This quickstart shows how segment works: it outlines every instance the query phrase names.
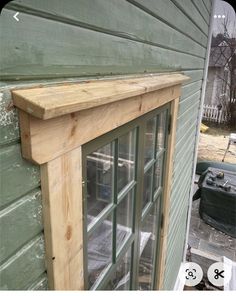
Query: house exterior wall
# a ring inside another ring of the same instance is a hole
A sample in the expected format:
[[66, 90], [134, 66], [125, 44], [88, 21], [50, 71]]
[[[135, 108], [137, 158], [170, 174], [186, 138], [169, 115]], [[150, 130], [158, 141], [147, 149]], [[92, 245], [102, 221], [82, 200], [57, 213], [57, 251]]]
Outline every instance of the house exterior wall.
[[[204, 104], [213, 105], [217, 105], [222, 102], [222, 98], [221, 96], [226, 93], [226, 98], [228, 95], [228, 89], [226, 88], [226, 84], [223, 80], [218, 77], [220, 77], [224, 78], [224, 74], [227, 75], [224, 71], [223, 67], [209, 67], [208, 71], [207, 84], [205, 97], [204, 102]], [[230, 78], [225, 78], [228, 79]]]
[[[47, 289], [46, 267], [44, 261], [44, 245], [39, 168], [21, 158], [17, 112], [12, 105], [10, 90], [14, 88], [54, 84], [61, 82], [115, 75], [138, 74], [152, 72], [181, 71], [192, 79], [183, 86], [179, 108], [171, 199], [170, 218], [164, 288], [169, 290], [173, 289], [183, 254], [186, 232], [187, 216], [193, 166], [195, 139], [208, 35], [211, 7], [211, 0], [119, 0], [82, 0], [56, 1], [19, 0], [10, 2], [3, 10], [0, 20], [1, 26], [1, 88], [1, 133], [0, 137], [1, 177], [1, 199], [0, 216], [1, 232], [0, 285], [1, 289]], [[14, 11], [19, 11], [19, 23], [13, 19]]]

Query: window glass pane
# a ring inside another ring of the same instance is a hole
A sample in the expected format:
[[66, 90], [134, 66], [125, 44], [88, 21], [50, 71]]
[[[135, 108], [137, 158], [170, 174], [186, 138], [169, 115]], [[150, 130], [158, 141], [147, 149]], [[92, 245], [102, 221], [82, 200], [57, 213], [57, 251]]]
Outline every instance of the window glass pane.
[[152, 118], [147, 121], [145, 135], [145, 158], [144, 163], [147, 164], [150, 160], [154, 158], [155, 137], [155, 136], [156, 118]]
[[[152, 290], [153, 275], [155, 267], [154, 265], [156, 246], [156, 233], [158, 220], [156, 204], [155, 204], [150, 211], [143, 222], [142, 221], [140, 236], [141, 234], [140, 251], [139, 271], [138, 282], [138, 290]], [[159, 199], [158, 201], [157, 200], [159, 206]]]
[[163, 111], [165, 112], [160, 113], [157, 118], [157, 152], [164, 148], [165, 142], [165, 135], [166, 131], [165, 131], [167, 116], [167, 111]]
[[110, 204], [112, 203], [112, 190], [113, 168], [113, 161], [114, 157], [113, 152], [113, 143], [110, 143], [105, 146], [99, 149], [87, 156], [87, 214], [91, 222], [102, 210], [103, 210]]
[[110, 280], [104, 290], [129, 290], [130, 288], [130, 278], [131, 258], [131, 248], [125, 255], [123, 259], [122, 257], [121, 263], [117, 266], [116, 270], [113, 275], [112, 275]]
[[128, 133], [127, 133], [119, 138], [118, 139], [118, 163], [117, 182], [118, 192], [119, 192], [128, 184], [133, 180], [134, 180], [135, 158], [135, 130], [132, 131]]
[[144, 174], [143, 195], [142, 209], [144, 209], [147, 204], [151, 201], [152, 187], [152, 179], [153, 167], [152, 167]]
[[100, 276], [102, 272], [112, 261], [112, 216], [110, 216], [104, 220], [101, 225], [100, 225], [94, 230], [92, 234], [88, 236], [88, 286], [90, 289]]
[[128, 193], [126, 197], [124, 197], [117, 207], [117, 250], [119, 250], [124, 241], [127, 240], [132, 232], [133, 211], [133, 189], [132, 191]]
[[156, 192], [161, 185], [162, 187], [162, 181], [163, 165], [163, 159], [163, 155], [159, 157], [161, 158], [158, 158], [155, 164], [154, 173], [154, 192]]

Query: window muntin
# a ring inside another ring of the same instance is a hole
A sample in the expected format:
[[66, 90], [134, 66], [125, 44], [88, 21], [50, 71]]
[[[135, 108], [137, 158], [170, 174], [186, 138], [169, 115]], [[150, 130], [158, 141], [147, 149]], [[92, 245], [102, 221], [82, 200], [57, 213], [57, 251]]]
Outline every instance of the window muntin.
[[160, 155], [158, 156], [160, 157], [158, 157], [154, 166], [154, 192], [156, 192], [162, 185], [162, 176], [163, 168], [164, 154]]
[[112, 191], [112, 187], [114, 159], [114, 143], [112, 142], [98, 149], [87, 156], [87, 214], [89, 218], [90, 223], [88, 223], [88, 227], [94, 220], [112, 204], [112, 198], [113, 194]]
[[132, 190], [128, 192], [128, 193], [119, 203], [117, 206], [116, 213], [116, 237], [117, 251], [118, 253], [122, 246], [127, 240], [131, 236], [133, 228], [133, 218], [134, 208], [133, 210], [134, 202], [134, 190]]
[[152, 167], [145, 173], [144, 174], [144, 179], [143, 192], [142, 209], [144, 210], [151, 201], [152, 195], [152, 189], [153, 171], [153, 167]]
[[140, 244], [140, 254], [139, 265], [138, 290], [152, 290], [153, 286], [155, 267], [155, 260], [152, 260], [156, 257], [155, 254], [157, 242], [156, 237], [157, 239], [157, 232], [159, 225], [158, 226], [160, 211], [160, 200], [158, 199], [152, 206], [150, 210], [141, 224], [140, 233], [140, 237], [144, 236], [145, 238]]
[[105, 290], [130, 290], [130, 284], [131, 264], [131, 246], [127, 252], [126, 252], [124, 256], [118, 264], [115, 271], [111, 276], [110, 279], [104, 289]]
[[164, 112], [160, 113], [157, 117], [157, 136], [156, 134], [157, 139], [156, 152], [161, 151], [159, 150], [164, 149], [165, 143], [166, 128], [167, 118], [167, 111], [165, 110]]
[[101, 224], [97, 226], [95, 230], [88, 236], [87, 247], [88, 245], [88, 288], [90, 289], [96, 282], [102, 274], [105, 269], [112, 263], [112, 242], [113, 238], [112, 234], [113, 230], [112, 225], [112, 215], [110, 215], [104, 219]]
[[129, 132], [118, 138], [118, 160], [117, 181], [117, 187], [118, 193], [123, 189], [133, 180], [134, 180], [134, 175], [135, 153], [135, 132], [134, 130]]
[[[141, 226], [151, 214], [154, 208], [157, 210], [156, 204], [159, 203], [158, 212], [154, 213], [158, 220], [160, 216], [163, 181], [162, 177], [164, 165], [160, 166], [159, 163], [165, 161], [166, 147], [166, 133], [164, 135], [163, 128], [166, 132], [167, 119], [167, 106], [145, 115], [131, 123], [121, 127], [99, 138], [94, 140], [89, 144], [87, 149], [84, 149], [87, 158], [101, 147], [111, 145], [108, 154], [110, 160], [110, 169], [114, 169], [110, 174], [112, 181], [112, 186], [111, 190], [112, 194], [112, 202], [108, 204], [96, 218], [92, 218], [93, 222], [89, 228], [87, 237], [96, 231], [97, 225], [101, 224], [108, 215], [112, 215], [112, 260], [107, 263], [94, 282], [90, 286], [87, 279], [88, 277], [88, 271], [85, 266], [85, 288], [92, 289], [107, 289], [112, 287], [116, 289], [111, 283], [111, 281], [117, 283], [115, 274], [119, 264], [125, 264], [123, 260], [128, 249], [130, 249], [131, 255], [131, 268], [137, 271], [139, 267], [139, 263], [137, 251], [140, 247], [142, 236]], [[143, 289], [143, 286], [139, 285], [138, 273], [135, 274], [136, 280], [132, 275], [129, 279], [129, 289]], [[150, 282], [148, 286], [150, 289], [154, 289], [156, 268], [153, 268], [149, 275]], [[148, 244], [154, 245], [153, 259], [157, 257], [158, 239], [155, 239]], [[156, 233], [153, 229], [152, 237], [157, 237], [158, 229], [156, 229]], [[89, 261], [89, 254], [85, 254], [85, 264]], [[144, 188], [146, 188], [147, 196], [144, 204], [144, 197]], [[145, 154], [146, 147], [150, 149], [149, 154]], [[161, 122], [158, 115], [165, 113], [160, 118], [164, 118]], [[149, 176], [145, 186], [145, 175]], [[145, 165], [145, 155], [149, 158]], [[159, 185], [155, 179], [158, 175]], [[86, 207], [86, 198], [85, 201], [85, 212], [87, 212]], [[123, 174], [119, 167], [123, 167]], [[90, 160], [86, 158], [86, 164]], [[128, 289], [127, 284], [123, 288]], [[159, 129], [161, 136], [157, 133]], [[138, 234], [135, 230], [139, 228]], [[159, 173], [155, 175], [155, 170]], [[160, 144], [158, 149], [158, 140]], [[120, 230], [124, 231], [119, 233]]]
[[145, 132], [145, 158], [144, 163], [145, 165], [151, 160], [154, 158], [155, 140], [156, 126], [156, 117], [154, 117], [147, 120]]

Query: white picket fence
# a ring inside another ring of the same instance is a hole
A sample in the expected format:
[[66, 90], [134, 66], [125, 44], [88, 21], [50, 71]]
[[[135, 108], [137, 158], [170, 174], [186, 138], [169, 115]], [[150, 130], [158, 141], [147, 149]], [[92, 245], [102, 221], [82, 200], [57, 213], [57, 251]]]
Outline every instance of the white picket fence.
[[203, 108], [203, 114], [202, 119], [206, 121], [214, 122], [223, 123], [227, 122], [227, 115], [225, 111], [221, 110], [219, 111], [217, 107], [218, 106], [212, 105], [205, 105], [204, 103]]

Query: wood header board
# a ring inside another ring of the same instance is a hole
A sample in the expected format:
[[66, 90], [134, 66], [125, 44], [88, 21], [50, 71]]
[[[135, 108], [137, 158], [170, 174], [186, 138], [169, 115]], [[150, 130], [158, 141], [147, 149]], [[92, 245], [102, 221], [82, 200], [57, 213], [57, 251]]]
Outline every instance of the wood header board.
[[33, 116], [42, 119], [48, 119], [83, 110], [126, 99], [127, 98], [140, 95], [176, 85], [184, 82], [189, 79], [181, 74], [170, 74], [168, 75], [158, 75], [139, 78], [125, 79], [91, 81], [59, 86], [53, 86], [41, 88], [22, 89], [13, 91], [13, 101], [15, 106]]

